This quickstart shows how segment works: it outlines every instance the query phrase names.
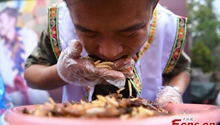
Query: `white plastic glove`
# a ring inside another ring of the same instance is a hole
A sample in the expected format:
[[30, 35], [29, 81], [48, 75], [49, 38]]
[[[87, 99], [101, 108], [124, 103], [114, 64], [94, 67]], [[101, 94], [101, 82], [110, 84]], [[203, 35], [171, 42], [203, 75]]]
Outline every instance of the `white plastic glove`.
[[124, 87], [125, 83], [126, 77], [131, 77], [133, 76], [133, 72], [128, 71], [124, 70], [134, 65], [134, 61], [128, 58], [116, 61], [112, 67], [113, 70], [104, 68], [96, 68], [94, 64], [95, 60], [87, 58], [81, 56], [82, 49], [82, 45], [79, 41], [75, 40], [71, 40], [68, 44], [68, 46], [61, 54], [58, 60], [57, 65], [57, 71], [59, 76], [66, 82], [70, 84], [72, 84], [84, 86], [94, 86], [97, 84], [107, 84], [109, 83], [114, 85], [119, 88]]
[[171, 86], [164, 86], [162, 87], [161, 87], [157, 95], [157, 97], [155, 101], [162, 107], [168, 106], [167, 105], [167, 104], [172, 103], [174, 104], [179, 103], [183, 103], [182, 98], [181, 92], [176, 88]]

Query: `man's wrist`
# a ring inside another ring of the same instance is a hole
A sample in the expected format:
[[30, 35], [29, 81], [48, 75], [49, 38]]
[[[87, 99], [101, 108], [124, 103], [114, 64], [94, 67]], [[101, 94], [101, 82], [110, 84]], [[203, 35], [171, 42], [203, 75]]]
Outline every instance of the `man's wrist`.
[[181, 95], [182, 95], [182, 93], [179, 88], [175, 86], [170, 86], [175, 90]]

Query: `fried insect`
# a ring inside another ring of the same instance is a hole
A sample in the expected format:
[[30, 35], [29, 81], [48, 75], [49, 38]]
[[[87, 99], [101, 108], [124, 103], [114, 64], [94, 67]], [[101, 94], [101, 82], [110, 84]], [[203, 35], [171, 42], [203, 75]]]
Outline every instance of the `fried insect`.
[[129, 92], [129, 97], [132, 97], [132, 86], [130, 80], [128, 80], [128, 84]]
[[97, 60], [94, 64], [96, 68], [105, 68], [112, 69], [111, 66], [115, 63], [108, 61], [101, 62], [100, 60], [99, 60]]

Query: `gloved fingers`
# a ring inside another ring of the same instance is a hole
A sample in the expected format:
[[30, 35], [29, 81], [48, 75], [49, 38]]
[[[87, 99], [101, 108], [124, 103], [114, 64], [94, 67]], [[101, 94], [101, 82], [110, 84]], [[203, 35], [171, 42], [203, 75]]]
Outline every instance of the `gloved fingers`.
[[[118, 61], [116, 61], [115, 65], [115, 69], [112, 69], [99, 68], [95, 67], [94, 60], [89, 59], [84, 57], [81, 57], [82, 47], [81, 43], [79, 41], [75, 40], [71, 40], [68, 44], [68, 46], [61, 54], [58, 60], [57, 65], [57, 71], [60, 77], [66, 82], [71, 84], [88, 85], [92, 86], [96, 84], [100, 83], [100, 80], [104, 80], [109, 83], [114, 85], [120, 88], [125, 86], [125, 75], [127, 76], [131, 76], [133, 75], [132, 68], [131, 68], [134, 64], [133, 60], [130, 58], [125, 58]], [[114, 70], [118, 68], [118, 72]]]
[[112, 69], [118, 71], [122, 72], [125, 76], [127, 78], [133, 77], [134, 75], [133, 71], [133, 67], [135, 62], [134, 61], [131, 57], [125, 57], [127, 58], [123, 58], [114, 62], [114, 66], [113, 64]]
[[71, 65], [67, 68], [69, 69], [63, 70], [64, 68], [60, 68], [63, 69], [60, 71], [58, 71], [59, 76], [66, 82], [70, 84], [72, 84], [84, 86], [93, 86], [97, 84], [100, 78], [99, 77], [96, 73], [96, 71], [93, 65], [89, 63], [81, 62], [82, 63], [78, 62], [79, 63]]
[[72, 80], [70, 79], [69, 79], [71, 74], [69, 74], [71, 69], [73, 68], [71, 68], [73, 64], [77, 64], [77, 62], [75, 62], [72, 58], [68, 58], [70, 57], [64, 52], [61, 52], [61, 53], [58, 59], [56, 67], [57, 68], [57, 72], [61, 79], [66, 82], [68, 83], [68, 82]]
[[125, 81], [126, 79], [123, 73], [116, 71], [102, 68], [97, 70], [99, 73], [98, 73], [100, 78], [104, 79], [106, 82], [111, 84], [119, 88], [121, 88], [125, 86]]
[[[81, 43], [78, 42], [80, 41], [72, 40], [68, 43], [68, 47], [63, 51], [61, 53], [58, 59], [57, 65], [57, 69], [58, 73], [61, 77], [62, 79], [66, 79], [62, 75], [69, 73], [67, 72], [71, 72], [72, 68], [78, 63], [76, 58], [78, 55], [78, 59], [80, 54], [82, 50], [81, 46], [82, 47]], [[65, 73], [66, 72], [68, 73]]]
[[157, 103], [162, 107], [168, 106], [167, 105], [167, 104], [172, 103], [174, 104], [179, 103], [183, 103], [182, 99], [182, 95], [176, 90], [172, 87], [170, 86], [163, 86], [165, 87], [161, 87], [157, 95], [157, 97], [155, 101]]
[[115, 70], [119, 70], [124, 67], [127, 66], [133, 66], [135, 62], [134, 61], [131, 57], [125, 57], [121, 59], [115, 61], [113, 67], [111, 67]]
[[133, 67], [124, 67], [124, 69], [120, 70], [119, 71], [124, 74], [125, 77], [128, 78], [133, 78], [134, 76]]
[[[94, 75], [94, 67], [92, 63], [89, 59], [81, 57], [82, 48], [82, 44], [77, 40], [74, 39], [74, 40], [69, 41], [68, 46], [64, 51], [62, 51], [59, 57], [57, 64], [57, 71], [59, 76], [66, 82], [70, 83], [71, 84], [75, 84], [77, 80], [78, 81], [80, 82], [87, 81], [93, 77], [95, 76], [91, 76], [90, 78], [90, 75]], [[91, 79], [90, 81], [92, 81]]]
[[80, 57], [82, 50], [82, 45], [79, 41], [74, 39], [75, 40], [72, 40], [68, 42], [68, 46], [64, 51], [64, 53], [67, 53], [65, 54], [70, 56], [68, 57], [75, 58]]

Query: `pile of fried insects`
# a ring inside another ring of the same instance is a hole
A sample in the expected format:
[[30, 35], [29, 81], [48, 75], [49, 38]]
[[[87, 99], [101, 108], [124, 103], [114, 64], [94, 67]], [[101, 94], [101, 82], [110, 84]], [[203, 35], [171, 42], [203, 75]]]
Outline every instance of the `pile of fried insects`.
[[36, 116], [53, 117], [65, 117], [86, 118], [119, 118], [123, 119], [134, 118], [144, 118], [153, 116], [166, 115], [171, 115], [172, 113], [171, 111], [167, 111], [161, 108], [154, 102], [149, 101], [141, 98], [123, 98], [122, 95], [118, 92], [115, 94], [111, 94], [107, 96], [104, 96], [98, 95], [96, 100], [94, 100], [90, 102], [81, 101], [77, 103], [72, 101], [70, 102], [66, 102], [61, 104], [55, 103], [53, 99], [49, 98], [49, 102], [47, 102], [43, 105], [36, 105], [34, 109], [30, 109], [24, 108], [22, 111], [23, 114], [27, 114]]

